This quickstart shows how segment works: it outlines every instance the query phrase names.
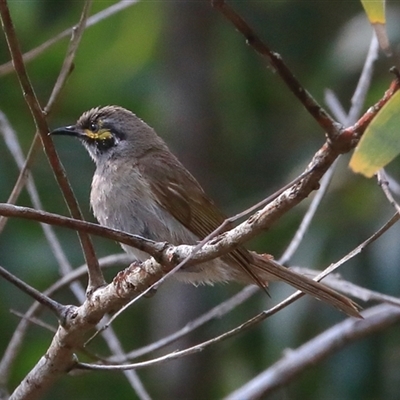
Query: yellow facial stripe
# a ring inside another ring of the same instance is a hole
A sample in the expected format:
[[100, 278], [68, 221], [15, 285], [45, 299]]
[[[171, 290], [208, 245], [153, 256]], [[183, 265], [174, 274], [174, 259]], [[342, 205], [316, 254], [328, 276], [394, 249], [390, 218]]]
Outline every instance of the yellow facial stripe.
[[85, 129], [85, 134], [90, 138], [96, 140], [106, 140], [112, 138], [112, 135], [108, 129], [101, 129], [97, 132], [92, 132], [91, 130], [87, 129]]

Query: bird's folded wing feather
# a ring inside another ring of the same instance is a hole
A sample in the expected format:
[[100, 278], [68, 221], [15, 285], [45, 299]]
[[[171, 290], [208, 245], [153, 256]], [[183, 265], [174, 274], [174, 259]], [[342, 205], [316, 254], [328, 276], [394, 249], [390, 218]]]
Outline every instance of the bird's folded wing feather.
[[[204, 238], [214, 231], [225, 221], [226, 217], [208, 197], [195, 179], [182, 165], [176, 158], [171, 158], [171, 154], [166, 154], [159, 152], [156, 157], [141, 160], [139, 167], [144, 176], [148, 177], [149, 182], [159, 204], [170, 213], [183, 225], [200, 239]], [[289, 270], [273, 261], [269, 262], [264, 258], [258, 255], [254, 255], [243, 247], [238, 247], [222, 258], [232, 263], [234, 263], [251, 277], [255, 283], [264, 288], [268, 285], [265, 279], [261, 279], [256, 270], [266, 272], [272, 280], [281, 280], [302, 291], [318, 299], [329, 303], [351, 316], [360, 316], [357, 305], [345, 296], [313, 280]], [[225, 230], [233, 228], [228, 224]]]

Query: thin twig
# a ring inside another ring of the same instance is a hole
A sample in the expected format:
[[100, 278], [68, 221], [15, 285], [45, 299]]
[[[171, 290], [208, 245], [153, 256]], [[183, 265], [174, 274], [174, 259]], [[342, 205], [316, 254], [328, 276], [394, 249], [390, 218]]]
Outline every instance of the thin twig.
[[375, 31], [373, 31], [369, 48], [365, 62], [359, 79], [357, 87], [351, 99], [351, 107], [348, 116], [346, 120], [346, 125], [354, 124], [360, 116], [371, 82], [373, 73], [373, 66], [378, 57], [379, 51], [379, 44], [376, 36]]
[[32, 324], [39, 326], [53, 333], [53, 334], [56, 333], [57, 329], [56, 327], [45, 322], [37, 318], [33, 317], [26, 316], [26, 314], [21, 313], [18, 311], [12, 309], [11, 308], [10, 313], [15, 315], [19, 317], [20, 319], [24, 319], [28, 321]]
[[336, 144], [342, 146], [342, 149], [337, 149], [344, 152], [349, 151], [349, 147], [353, 148], [355, 143], [356, 144], [371, 122], [382, 108], [393, 96], [399, 89], [400, 85], [400, 77], [397, 69], [393, 68], [390, 70], [395, 74], [395, 79], [391, 83], [389, 87], [386, 91], [382, 97], [376, 104], [369, 108], [359, 120], [351, 126], [343, 130], [340, 136], [340, 140]]
[[287, 352], [283, 358], [256, 377], [244, 385], [239, 389], [225, 397], [225, 400], [260, 399], [270, 394], [278, 388], [286, 385], [299, 375], [304, 372], [305, 368], [313, 366], [317, 363], [336, 353], [344, 347], [362, 338], [377, 332], [382, 331], [400, 322], [400, 308], [395, 306], [387, 305], [378, 305], [363, 312], [364, 319], [357, 320], [349, 318], [342, 322], [337, 324], [298, 348], [298, 349]]
[[[400, 298], [388, 295], [365, 288], [348, 281], [344, 280], [337, 274], [331, 274], [324, 279], [324, 284], [345, 294], [354, 298], [359, 299], [365, 302], [369, 302], [373, 301], [382, 303], [383, 302], [394, 305], [400, 306]], [[293, 270], [310, 276], [316, 276], [315, 270], [304, 268], [291, 267]]]
[[102, 226], [98, 224], [76, 219], [66, 217], [56, 214], [25, 207], [0, 203], [0, 215], [33, 220], [56, 226], [59, 226], [74, 230], [92, 234], [103, 237], [123, 243], [144, 251], [154, 256], [159, 256], [165, 244], [161, 243], [159, 244], [151, 240], [143, 238], [137, 235], [134, 235]]
[[[44, 114], [49, 114], [66, 80], [71, 68], [72, 63], [85, 27], [85, 24], [90, 6], [90, 2], [85, 2], [80, 21], [77, 26], [72, 29], [72, 33], [76, 33], [72, 37], [62, 69], [58, 77], [49, 100], [44, 109]], [[7, 203], [11, 204], [15, 204], [28, 178], [29, 174], [28, 172], [37, 152], [40, 147], [40, 135], [36, 133], [31, 144], [26, 160], [23, 166], [20, 166], [21, 170], [13, 189], [8, 199]], [[0, 232], [4, 229], [7, 219], [4, 217], [0, 217]], [[9, 146], [10, 152], [13, 147]], [[3, 121], [6, 116], [2, 116]], [[8, 127], [4, 127], [5, 130]]]
[[284, 264], [288, 262], [296, 251], [300, 245], [309, 227], [322, 200], [327, 192], [333, 175], [337, 164], [337, 159], [328, 170], [321, 180], [320, 187], [313, 199], [299, 226], [287, 248], [279, 259], [279, 263]]
[[328, 88], [326, 88], [324, 92], [324, 100], [326, 104], [335, 118], [343, 124], [347, 121], [348, 115], [347, 111], [345, 109], [334, 92], [334, 91]]
[[[138, 369], [161, 364], [162, 363], [191, 355], [199, 352], [203, 350], [207, 347], [218, 343], [236, 335], [239, 332], [243, 332], [266, 318], [265, 313], [261, 313], [250, 320], [239, 326], [218, 336], [194, 346], [188, 348], [184, 350], [172, 352], [166, 355], [147, 361], [136, 363], [117, 365], [98, 365], [83, 363], [77, 363], [74, 368], [78, 369], [101, 370], [115, 370]], [[272, 312], [267, 316], [275, 314]]]
[[333, 141], [340, 133], [342, 126], [333, 119], [316, 101], [311, 95], [300, 83], [284, 62], [282, 56], [270, 48], [245, 21], [234, 9], [223, 0], [211, 0], [212, 5], [224, 15], [246, 39], [246, 41], [257, 53], [266, 58], [287, 86], [326, 133]]
[[[373, 34], [368, 53], [353, 96], [351, 102], [351, 107], [347, 115], [341, 105], [332, 91], [326, 91], [325, 99], [339, 122], [346, 126], [356, 123], [362, 108], [371, 83], [374, 63], [378, 56], [379, 46], [375, 34]], [[320, 188], [316, 195], [313, 199], [302, 221], [291, 242], [278, 262], [283, 263], [288, 262], [300, 244], [322, 200], [326, 193], [335, 170], [336, 161], [327, 172], [321, 181]]]
[[77, 25], [72, 28], [72, 33], [71, 38], [63, 64], [47, 104], [44, 109], [44, 114], [49, 114], [62, 89], [64, 86], [67, 79], [71, 72], [74, 59], [77, 51], [86, 26], [87, 20], [92, 3], [92, 0], [86, 0], [81, 14], [80, 20]]
[[[24, 315], [25, 319], [21, 320], [9, 341], [6, 349], [0, 363], [0, 383], [5, 385], [11, 372], [11, 367], [14, 362], [17, 355], [21, 348], [29, 323], [29, 319], [38, 313], [41, 308], [40, 303], [34, 303]], [[64, 288], [87, 274], [87, 265], [85, 264], [64, 276], [43, 292], [47, 296], [52, 296], [58, 291]], [[118, 267], [123, 267], [130, 261], [130, 257], [124, 254], [105, 257], [98, 260], [102, 268], [109, 268], [113, 266]]]
[[[43, 112], [33, 89], [26, 71], [16, 34], [6, 0], [0, 0], [0, 12], [3, 29], [13, 62], [25, 99], [30, 110], [38, 131], [40, 134], [44, 149], [55, 175], [66, 202], [73, 217], [78, 219], [82, 219], [82, 215], [64, 170], [55, 151], [52, 141], [47, 134], [49, 131]], [[94, 249], [89, 236], [85, 234], [79, 233], [79, 236], [88, 266], [89, 278], [89, 282], [88, 287], [89, 291], [97, 287], [102, 286], [105, 282], [98, 264]]]
[[[11, 193], [8, 198], [7, 201], [8, 204], [15, 204], [21, 192], [24, 187], [29, 176], [29, 170], [37, 153], [40, 148], [40, 137], [38, 133], [35, 133], [34, 137], [27, 155], [27, 157], [22, 167], [21, 167], [19, 175], [15, 183]], [[7, 222], [7, 218], [3, 216], [0, 216], [0, 233], [2, 232]], [[6, 126], [4, 123], [5, 119], [2, 117], [2, 125], [0, 128], [6, 135]], [[13, 146], [8, 146], [10, 150], [13, 149]], [[7, 142], [7, 137], [5, 136], [6, 144]], [[12, 155], [16, 154], [13, 150]], [[11, 135], [7, 136], [11, 138]]]
[[369, 245], [375, 241], [381, 236], [397, 222], [400, 218], [400, 214], [396, 213], [392, 218], [373, 234], [367, 239], [350, 252], [344, 257], [324, 270], [321, 274], [318, 275], [319, 278], [322, 279], [336, 270], [342, 265], [350, 260], [360, 253]]
[[[139, 0], [120, 0], [120, 1], [95, 14], [87, 19], [86, 28], [91, 27], [117, 13], [139, 2]], [[43, 43], [37, 47], [23, 54], [23, 60], [26, 64], [31, 61], [41, 54], [45, 52], [50, 47], [66, 37], [70, 37], [73, 32], [74, 26], [65, 30], [54, 37]], [[14, 72], [12, 61], [10, 61], [0, 66], [0, 77], [8, 74]]]
[[55, 314], [59, 320], [62, 320], [65, 313], [66, 307], [40, 292], [9, 272], [4, 268], [0, 266], [0, 275], [5, 279], [11, 283], [25, 293], [47, 308]]
[[172, 334], [141, 348], [129, 352], [123, 359], [113, 357], [109, 357], [108, 361], [115, 363], [137, 358], [160, 349], [176, 341], [214, 319], [222, 317], [234, 309], [239, 305], [243, 303], [255, 294], [259, 292], [259, 288], [254, 285], [246, 287], [230, 298], [214, 307], [199, 317], [189, 322], [182, 328]]
[[396, 210], [399, 216], [400, 212], [400, 206], [393, 197], [389, 187], [389, 184], [384, 170], [382, 168], [377, 174], [378, 183], [385, 195], [389, 202]]

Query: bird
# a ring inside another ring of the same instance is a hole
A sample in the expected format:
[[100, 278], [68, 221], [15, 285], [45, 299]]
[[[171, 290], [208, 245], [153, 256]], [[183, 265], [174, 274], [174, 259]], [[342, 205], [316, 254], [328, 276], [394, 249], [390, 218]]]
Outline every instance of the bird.
[[[165, 142], [151, 127], [132, 112], [120, 106], [110, 105], [90, 109], [82, 114], [74, 125], [59, 127], [48, 134], [53, 135], [65, 135], [78, 138], [87, 150], [96, 167], [91, 184], [90, 202], [93, 213], [100, 225], [138, 235], [159, 242], [168, 242], [174, 245], [194, 245], [212, 233], [226, 220], [226, 216], [207, 195], [198, 182], [170, 150]], [[245, 284], [256, 284], [262, 288], [266, 288], [269, 281], [282, 281], [303, 292], [332, 305], [349, 316], [360, 317], [358, 305], [347, 297], [303, 275], [296, 273], [273, 260], [272, 256], [260, 255], [241, 246], [220, 257], [206, 262], [181, 268], [174, 276], [180, 280], [194, 284], [236, 281]], [[121, 243], [122, 248], [141, 262], [149, 258], [149, 254]]]

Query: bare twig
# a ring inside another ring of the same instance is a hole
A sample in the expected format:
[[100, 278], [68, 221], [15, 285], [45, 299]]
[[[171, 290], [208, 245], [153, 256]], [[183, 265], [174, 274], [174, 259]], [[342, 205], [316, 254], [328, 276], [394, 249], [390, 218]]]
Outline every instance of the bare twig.
[[66, 311], [66, 307], [59, 303], [53, 300], [39, 291], [27, 284], [9, 272], [4, 268], [0, 266], [0, 275], [5, 279], [24, 292], [54, 313], [61, 322]]
[[400, 206], [393, 197], [389, 187], [389, 184], [384, 170], [382, 168], [379, 172], [378, 170], [377, 176], [378, 182], [390, 204], [396, 209], [398, 215], [400, 215]]
[[281, 257], [280, 256], [279, 262], [283, 264], [287, 263], [292, 257], [295, 252], [298, 248], [302, 241], [306, 232], [310, 225], [321, 202], [327, 192], [330, 183], [335, 169], [336, 161], [328, 170], [321, 180], [320, 188], [315, 195], [296, 232], [288, 246]]
[[78, 219], [74, 219], [43, 211], [30, 208], [0, 203], [0, 215], [16, 217], [38, 221], [48, 224], [67, 228], [92, 234], [114, 240], [134, 247], [142, 250], [154, 256], [159, 255], [163, 248], [164, 244], [157, 245], [157, 243], [148, 239], [143, 238], [137, 235], [133, 235], [101, 226], [97, 224], [84, 221]]
[[391, 193], [392, 193], [396, 196], [400, 196], [400, 183], [389, 174], [388, 173], [386, 170], [384, 170], [385, 174], [385, 178], [390, 188]]
[[378, 57], [379, 51], [379, 44], [376, 36], [375, 31], [373, 31], [371, 40], [367, 56], [358, 82], [357, 87], [351, 99], [351, 107], [348, 115], [346, 121], [346, 125], [353, 124], [357, 121], [361, 113], [362, 108], [364, 105], [365, 99], [369, 90], [373, 72], [373, 66]]
[[[324, 279], [324, 284], [354, 298], [359, 299], [365, 302], [369, 302], [373, 301], [378, 302], [383, 302], [394, 305], [400, 306], [400, 298], [383, 294], [354, 284], [348, 281], [344, 280], [336, 274], [331, 274]], [[292, 269], [300, 273], [307, 274], [305, 275], [315, 276], [315, 270], [304, 268], [300, 268], [292, 267]]]
[[395, 306], [387, 305], [379, 305], [363, 312], [364, 319], [358, 320], [348, 319], [338, 324], [296, 349], [286, 353], [283, 358], [259, 375], [225, 398], [225, 400], [259, 399], [264, 398], [278, 388], [288, 383], [301, 374], [306, 367], [310, 367], [336, 353], [344, 347], [362, 338], [377, 332], [388, 328], [400, 322], [400, 308]]
[[[372, 35], [371, 41], [369, 50], [355, 91], [351, 101], [352, 105], [348, 114], [346, 114], [343, 108], [331, 91], [327, 91], [325, 96], [327, 104], [331, 106], [332, 111], [336, 114], [336, 118], [344, 125], [355, 124], [361, 112], [371, 82], [374, 63], [377, 59], [379, 47], [375, 34]], [[335, 169], [335, 164], [333, 164], [322, 179], [320, 188], [316, 195], [313, 199], [300, 225], [291, 242], [280, 259], [280, 263], [286, 263], [292, 256], [300, 244], [321, 202], [327, 191]]]
[[348, 146], [353, 147], [355, 142], [357, 142], [371, 122], [382, 108], [393, 96], [399, 89], [400, 84], [400, 80], [398, 71], [394, 68], [391, 69], [395, 76], [395, 79], [391, 83], [388, 89], [380, 100], [376, 104], [369, 108], [365, 114], [353, 125], [343, 130], [340, 140], [337, 145], [343, 146], [343, 151], [348, 151]]
[[39, 326], [53, 333], [56, 333], [57, 329], [56, 327], [34, 317], [30, 317], [23, 314], [15, 310], [10, 309], [10, 313], [11, 313], [17, 316], [22, 319], [26, 319], [28, 321], [32, 324]]
[[[139, 0], [120, 0], [120, 1], [95, 14], [87, 19], [86, 28], [91, 27], [117, 13], [139, 2]], [[53, 45], [65, 38], [70, 36], [73, 32], [74, 26], [65, 30], [59, 34], [45, 42], [39, 46], [29, 51], [23, 55], [23, 60], [26, 64], [31, 61], [44, 52]], [[10, 61], [0, 66], [0, 77], [10, 73], [14, 71], [12, 61]]]
[[81, 14], [80, 20], [78, 24], [72, 28], [71, 40], [68, 47], [66, 56], [56, 82], [54, 86], [46, 107], [44, 109], [44, 113], [47, 114], [50, 112], [68, 77], [71, 71], [74, 59], [79, 45], [85, 29], [90, 8], [92, 4], [92, 0], [86, 0], [84, 6], [83, 10]]
[[[5, 115], [0, 112], [0, 133], [3, 134], [5, 142], [11, 153], [18, 167], [22, 170], [25, 164], [23, 153], [15, 133], [9, 124]], [[62, 272], [63, 273], [69, 272], [72, 268], [69, 263], [65, 254], [62, 249], [61, 245], [56, 236], [51, 226], [42, 223], [41, 225], [46, 238]], [[39, 195], [32, 177], [29, 173], [27, 180], [27, 189], [33, 205], [36, 209], [42, 209], [43, 207]], [[2, 216], [0, 219], [0, 226], [6, 218]], [[15, 184], [14, 189], [20, 187]], [[1, 226], [0, 231], [1, 233]]]
[[324, 90], [324, 100], [327, 105], [335, 118], [343, 124], [347, 121], [348, 115], [342, 104], [340, 102], [333, 90], [332, 90], [328, 88]]
[[[7, 204], [15, 204], [22, 190], [25, 185], [29, 175], [29, 170], [32, 163], [36, 154], [40, 147], [40, 136], [36, 133], [31, 144], [25, 163], [21, 167], [19, 175], [11, 193], [7, 200]], [[6, 125], [6, 120], [3, 114], [1, 112], [0, 128], [4, 135], [7, 144], [7, 136], [9, 139], [13, 135], [7, 135], [8, 123]], [[7, 222], [7, 218], [3, 216], [0, 216], [0, 233], [2, 232]], [[15, 147], [12, 142], [10, 147], [8, 146], [12, 153], [15, 158], [15, 151]], [[23, 157], [21, 151], [21, 155], [23, 159]]]
[[[76, 52], [85, 27], [85, 24], [90, 6], [90, 2], [85, 2], [85, 4], [79, 24], [71, 30], [73, 34], [71, 40], [63, 66], [48, 102], [44, 110], [44, 114], [49, 114], [53, 105], [57, 98], [67, 78]], [[8, 199], [7, 203], [11, 204], [15, 204], [23, 187], [24, 187], [29, 175], [28, 172], [35, 156], [40, 146], [40, 135], [36, 133], [33, 139], [25, 162], [22, 166], [20, 162], [17, 162], [21, 170], [13, 189]], [[8, 146], [15, 158], [16, 148], [19, 144], [13, 139], [16, 136], [10, 132], [10, 127], [4, 115], [0, 114], [0, 127], [4, 132], [6, 143], [9, 137], [15, 144], [12, 146]], [[7, 220], [5, 217], [0, 217], [0, 232], [3, 230]], [[19, 160], [23, 159], [22, 152], [19, 148], [18, 153], [18, 158]]]
[[[29, 324], [29, 319], [33, 317], [41, 308], [40, 303], [34, 303], [25, 314], [23, 320], [21, 320], [15, 330], [13, 335], [8, 344], [0, 363], [0, 383], [4, 384], [8, 381], [8, 377], [11, 372], [11, 367], [22, 345], [25, 334]], [[87, 266], [85, 264], [66, 275], [53, 284], [53, 285], [43, 292], [46, 296], [51, 296], [60, 290], [87, 274]], [[109, 256], [101, 259], [98, 261], [103, 268], [108, 268], [112, 266], [119, 267], [124, 267], [127, 263], [131, 261], [129, 256], [125, 254]]]
[[257, 286], [252, 285], [244, 288], [238, 293], [227, 300], [221, 303], [204, 314], [186, 324], [184, 327], [170, 335], [148, 345], [130, 352], [122, 359], [120, 358], [110, 357], [108, 361], [115, 363], [118, 362], [123, 362], [127, 360], [131, 360], [160, 349], [178, 340], [201, 326], [214, 319], [222, 317], [234, 309], [239, 305], [243, 303], [259, 291]]
[[342, 128], [340, 124], [335, 121], [316, 101], [311, 95], [300, 83], [295, 77], [283, 60], [282, 56], [271, 49], [257, 34], [234, 9], [223, 0], [211, 0], [213, 6], [221, 12], [235, 27], [246, 39], [246, 42], [258, 53], [267, 59], [288, 87], [326, 133], [333, 141], [339, 135]]
[[218, 336], [199, 344], [180, 351], [176, 351], [160, 357], [147, 361], [137, 363], [118, 365], [96, 365], [84, 363], [77, 363], [73, 368], [95, 370], [114, 370], [137, 369], [157, 365], [169, 361], [177, 359], [203, 351], [207, 347], [223, 341], [231, 337], [252, 327], [266, 318], [276, 313], [279, 310], [273, 308], [265, 312], [261, 313], [237, 327]]
[[340, 267], [342, 265], [350, 260], [360, 253], [370, 244], [377, 240], [381, 236], [397, 222], [400, 218], [400, 214], [396, 213], [392, 218], [373, 234], [367, 239], [358, 246], [337, 262], [333, 264], [327, 268], [318, 276], [322, 279], [329, 274], [330, 274]]
[[[10, 14], [6, 0], [0, 0], [0, 14], [4, 32], [16, 72], [27, 103], [29, 107], [39, 133], [47, 156], [71, 213], [75, 218], [82, 219], [82, 215], [66, 176], [65, 171], [60, 162], [56, 153], [52, 142], [47, 134], [49, 131], [44, 115], [27, 74]], [[80, 233], [79, 236], [88, 266], [89, 276], [88, 290], [100, 286], [104, 284], [104, 279], [100, 270], [92, 244], [88, 235]]]

